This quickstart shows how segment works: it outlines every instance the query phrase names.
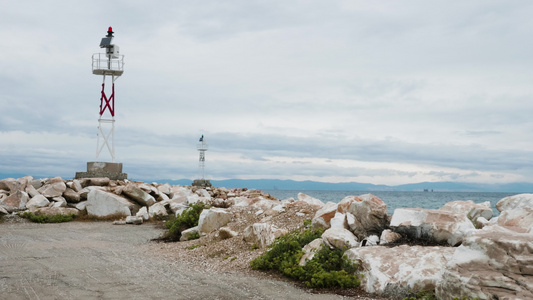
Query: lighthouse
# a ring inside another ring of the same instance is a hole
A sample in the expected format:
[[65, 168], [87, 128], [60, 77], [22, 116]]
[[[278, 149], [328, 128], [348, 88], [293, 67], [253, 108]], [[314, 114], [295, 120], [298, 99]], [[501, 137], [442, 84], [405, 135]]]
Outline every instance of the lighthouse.
[[210, 181], [205, 179], [205, 153], [208, 149], [208, 144], [203, 134], [199, 139], [199, 143], [197, 145], [197, 149], [199, 152], [199, 171], [201, 178], [199, 179], [194, 180], [192, 185], [194, 186], [205, 187], [211, 187], [211, 185]]
[[[114, 35], [112, 27], [108, 27], [107, 35], [101, 39], [100, 48], [105, 49], [105, 53], [96, 53], [92, 55], [92, 73], [102, 77], [99, 106], [99, 114], [97, 132], [97, 137], [96, 156], [94, 162], [87, 162], [87, 172], [76, 172], [76, 178], [83, 178], [106, 177], [113, 180], [122, 180], [127, 178], [127, 174], [122, 172], [122, 163], [115, 162], [115, 149], [114, 145], [115, 123], [115, 81], [124, 73], [124, 55], [120, 54], [119, 46], [113, 43]], [[105, 161], [101, 159], [102, 152], [105, 148], [108, 152], [110, 161]], [[110, 89], [106, 85], [110, 80]]]

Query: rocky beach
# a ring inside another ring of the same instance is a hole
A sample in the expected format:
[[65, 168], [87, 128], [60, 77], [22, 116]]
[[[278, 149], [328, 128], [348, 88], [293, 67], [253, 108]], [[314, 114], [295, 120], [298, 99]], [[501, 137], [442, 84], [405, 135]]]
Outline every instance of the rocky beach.
[[[281, 290], [286, 299], [335, 298], [343, 297], [333, 294], [312, 294], [309, 289], [295, 287], [293, 283], [250, 269], [250, 261], [264, 253], [273, 240], [305, 225], [324, 229], [323, 235], [303, 248], [304, 256], [299, 264], [306, 264], [322, 246], [343, 250], [345, 256], [360, 266], [361, 284], [359, 291], [344, 296], [360, 299], [402, 298], [411, 291], [433, 291], [438, 299], [450, 299], [467, 297], [481, 299], [533, 299], [533, 194], [519, 194], [501, 199], [497, 205], [499, 216], [495, 218], [490, 204], [467, 201], [451, 201], [439, 209], [405, 208], [397, 209], [390, 215], [383, 200], [371, 194], [347, 196], [338, 203], [327, 202], [299, 193], [297, 199], [277, 199], [259, 190], [229, 189], [218, 187], [204, 188], [101, 178], [66, 180], [58, 177], [43, 179], [27, 177], [0, 179], [0, 214], [4, 220], [0, 227], [0, 292], [13, 294], [12, 299], [92, 298], [98, 293], [112, 299], [120, 292], [133, 298], [126, 290], [139, 291], [138, 297], [167, 298], [174, 290], [186, 299], [213, 298], [226, 299], [234, 295], [238, 298], [279, 299]], [[159, 220], [170, 214], [179, 215], [195, 203], [202, 203], [210, 207], [202, 211], [197, 227], [184, 230], [180, 242], [166, 243], [152, 241], [164, 232], [158, 226]], [[26, 211], [39, 215], [87, 215], [102, 218], [113, 216], [121, 218], [114, 222], [74, 222], [58, 224], [33, 224], [21, 219], [16, 214]], [[91, 257], [96, 252], [118, 268], [112, 271], [94, 256], [84, 267], [86, 274], [72, 274], [74, 283], [62, 271], [82, 257]], [[122, 288], [99, 288], [100, 283], [110, 281], [114, 273], [127, 273], [131, 281], [121, 281]], [[38, 276], [31, 266], [50, 274], [37, 280]], [[173, 278], [164, 286], [170, 293], [157, 288], [165, 278]], [[37, 291], [47, 286], [54, 286], [46, 293]], [[39, 255], [46, 257], [46, 264], [39, 264]], [[42, 250], [24, 257], [25, 251]], [[220, 278], [222, 274], [229, 279], [222, 284]], [[80, 288], [81, 282], [87, 282], [89, 288]], [[137, 273], [147, 273], [145, 281]], [[137, 259], [144, 260], [143, 269]], [[126, 242], [124, 236], [133, 237]], [[201, 238], [188, 240], [195, 235]], [[204, 278], [198, 274], [210, 274]]]

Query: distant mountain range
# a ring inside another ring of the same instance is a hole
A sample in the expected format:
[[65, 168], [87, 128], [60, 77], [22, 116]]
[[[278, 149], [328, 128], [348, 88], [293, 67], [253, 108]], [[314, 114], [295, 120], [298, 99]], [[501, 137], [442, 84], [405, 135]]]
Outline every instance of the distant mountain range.
[[[211, 183], [215, 186], [230, 188], [242, 188], [266, 190], [320, 190], [353, 191], [441, 191], [468, 192], [502, 192], [525, 193], [533, 193], [533, 183], [484, 184], [478, 183], [442, 182], [426, 182], [393, 186], [383, 185], [377, 185], [365, 183], [350, 182], [342, 183], [333, 183], [310, 181], [277, 180], [269, 179], [246, 180], [240, 179], [229, 179], [227, 180], [211, 180]], [[155, 180], [155, 182], [162, 183], [168, 183], [174, 185], [191, 185], [193, 181], [188, 179], [174, 180], [164, 180]], [[154, 180], [142, 180], [147, 182], [151, 182]]]
[[[349, 182], [339, 183], [332, 183], [312, 181], [279, 180], [275, 179], [256, 179], [252, 180], [236, 179], [230, 179], [226, 180], [210, 180], [214, 186], [230, 188], [242, 188], [266, 190], [296, 190], [300, 191], [319, 190], [352, 191], [438, 191], [465, 192], [496, 192], [519, 193], [533, 193], [533, 183], [520, 182], [518, 183], [496, 184], [450, 182], [425, 182], [392, 186], [386, 185], [377, 185], [366, 183]], [[174, 185], [191, 185], [193, 180], [185, 179], [176, 180], [164, 179], [157, 180], [138, 178], [131, 178], [134, 180], [149, 182], [168, 183]], [[21, 178], [28, 174], [5, 173], [0, 171], [0, 179], [5, 178]], [[32, 176], [35, 178], [45, 178], [45, 176]]]

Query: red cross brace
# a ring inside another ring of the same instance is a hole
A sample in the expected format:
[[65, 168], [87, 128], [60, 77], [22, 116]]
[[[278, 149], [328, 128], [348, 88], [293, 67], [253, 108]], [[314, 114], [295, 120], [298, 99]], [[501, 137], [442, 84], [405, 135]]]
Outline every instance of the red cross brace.
[[[101, 101], [100, 108], [100, 117], [106, 110], [106, 108], [109, 108], [109, 111], [112, 117], [114, 117], [114, 82], [112, 85], [112, 91], [111, 95], [108, 100], [106, 96], [104, 91], [105, 83], [102, 83]], [[104, 103], [104, 99], [105, 101], [105, 106]]]

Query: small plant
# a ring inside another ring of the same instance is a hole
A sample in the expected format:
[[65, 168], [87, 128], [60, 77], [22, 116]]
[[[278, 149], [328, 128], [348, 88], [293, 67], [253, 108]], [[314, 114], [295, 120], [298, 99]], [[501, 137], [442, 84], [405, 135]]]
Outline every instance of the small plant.
[[192, 240], [199, 239], [200, 237], [200, 233], [198, 232], [194, 232], [190, 234], [188, 238], [188, 240]]
[[251, 246], [251, 250], [254, 251], [252, 250], [256, 250], [260, 248], [256, 243], [253, 243]]
[[[189, 208], [184, 211], [176, 217], [170, 216], [168, 220], [165, 224], [165, 226], [168, 230], [159, 240], [171, 242], [178, 241], [181, 237], [181, 232], [189, 228], [194, 227], [198, 225], [199, 217], [202, 211], [206, 206], [202, 203], [189, 204]], [[198, 238], [200, 237], [198, 233]]]
[[197, 248], [203, 245], [199, 244], [193, 244], [195, 245], [192, 245], [186, 248], [189, 250], [192, 250]]
[[318, 251], [313, 258], [304, 266], [300, 266], [299, 262], [303, 254], [302, 247], [322, 235], [323, 229], [308, 228], [302, 231], [297, 230], [279, 238], [270, 246], [265, 254], [251, 261], [251, 266], [253, 269], [266, 270], [276, 270], [290, 278], [302, 281], [309, 287], [316, 288], [325, 288], [334, 287], [347, 288], [359, 286], [360, 282], [358, 276], [354, 274], [356, 270], [357, 266], [349, 261], [343, 254], [341, 250], [324, 247]]
[[34, 214], [30, 212], [25, 212], [20, 215], [20, 216], [29, 220], [36, 223], [55, 223], [68, 222], [73, 220], [76, 216], [75, 214], [60, 214], [51, 216], [47, 216], [36, 214]]
[[304, 220], [304, 224], [303, 222], [304, 227], [310, 227], [312, 225], [312, 221], [311, 219], [308, 219]]
[[405, 298], [401, 299], [404, 300], [437, 300], [437, 299], [433, 290], [420, 290], [422, 291], [415, 292], [409, 291], [409, 296]]
[[237, 259], [238, 258], [234, 256], [234, 257], [231, 258], [230, 261], [233, 261]]

